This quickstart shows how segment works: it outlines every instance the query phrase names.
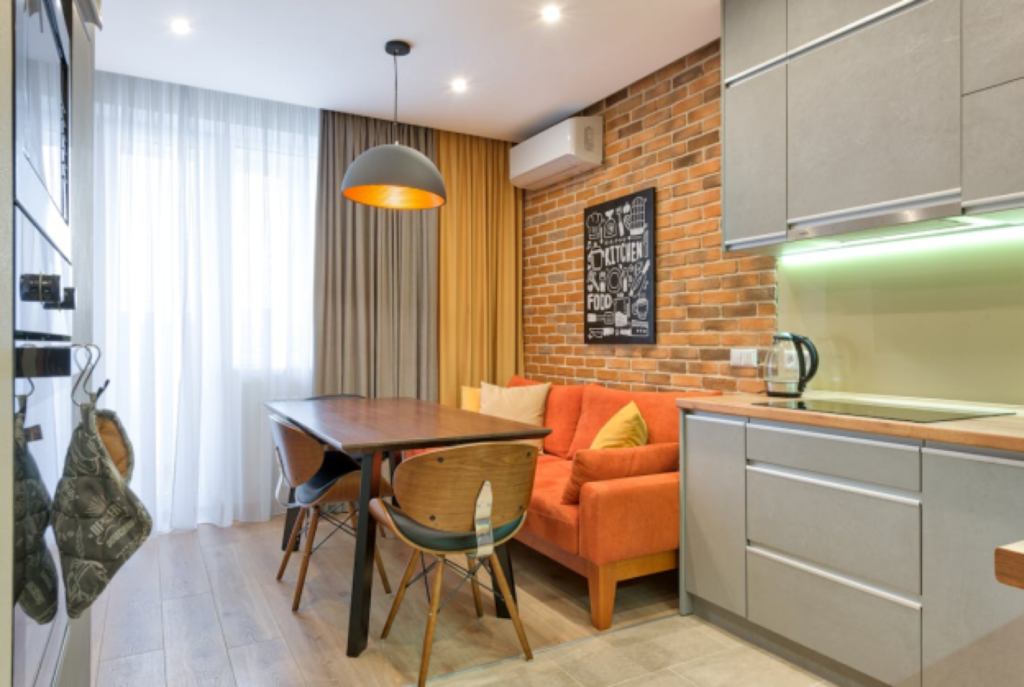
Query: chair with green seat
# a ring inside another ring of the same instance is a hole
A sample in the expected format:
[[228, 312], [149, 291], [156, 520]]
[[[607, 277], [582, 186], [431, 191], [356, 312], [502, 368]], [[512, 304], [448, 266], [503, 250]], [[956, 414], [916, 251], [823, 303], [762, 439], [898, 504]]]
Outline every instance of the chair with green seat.
[[[387, 638], [421, 554], [431, 554], [437, 558], [423, 574], [435, 569], [418, 684], [422, 686], [426, 681], [437, 616], [441, 607], [441, 585], [445, 568], [449, 567], [463, 574], [463, 582], [470, 579], [478, 617], [483, 615], [477, 572], [486, 564], [507, 606], [526, 659], [533, 658], [515, 601], [494, 548], [503, 545], [516, 535], [525, 521], [532, 493], [537, 457], [536, 447], [514, 443], [486, 443], [440, 449], [407, 458], [395, 470], [393, 490], [400, 507], [378, 499], [371, 500], [370, 513], [413, 550], [381, 637]], [[463, 569], [449, 559], [454, 555], [466, 555], [469, 569]]]
[[[323, 518], [337, 528], [327, 538], [340, 530], [355, 537], [354, 518], [359, 516], [356, 505], [360, 492], [360, 465], [347, 454], [330, 449], [298, 427], [277, 416], [271, 416], [271, 426], [277, 455], [283, 478], [294, 494], [294, 502], [286, 505], [300, 509], [291, 532], [276, 579], [281, 580], [301, 534], [305, 533], [306, 541], [292, 607], [293, 612], [299, 608], [310, 557], [326, 540], [314, 546], [318, 523]], [[375, 556], [375, 564], [386, 593], [391, 591], [379, 550]], [[342, 520], [327, 507], [345, 503], [348, 507], [348, 516]], [[380, 489], [383, 497], [392, 496], [390, 485], [382, 480]]]

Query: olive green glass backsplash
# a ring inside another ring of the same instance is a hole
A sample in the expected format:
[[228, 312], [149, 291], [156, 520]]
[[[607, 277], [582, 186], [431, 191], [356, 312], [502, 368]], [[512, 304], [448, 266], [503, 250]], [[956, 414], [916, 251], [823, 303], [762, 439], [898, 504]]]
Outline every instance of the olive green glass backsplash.
[[820, 371], [810, 387], [814, 389], [1024, 405], [1024, 227], [957, 235], [932, 237], [782, 258], [778, 267], [778, 324], [780, 331], [791, 331], [811, 336], [823, 357]]

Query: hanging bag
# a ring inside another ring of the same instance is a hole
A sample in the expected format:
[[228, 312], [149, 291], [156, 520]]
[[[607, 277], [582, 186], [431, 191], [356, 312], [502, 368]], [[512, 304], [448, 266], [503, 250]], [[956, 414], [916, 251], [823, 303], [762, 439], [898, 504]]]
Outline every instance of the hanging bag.
[[81, 404], [82, 419], [72, 436], [63, 473], [55, 494], [52, 520], [60, 555], [66, 591], [68, 615], [75, 619], [93, 603], [111, 581], [116, 573], [140, 547], [152, 531], [152, 520], [142, 503], [128, 487], [134, 465], [134, 456], [132, 446], [116, 414], [107, 410], [97, 411], [95, 404], [99, 394], [89, 394], [90, 402]]

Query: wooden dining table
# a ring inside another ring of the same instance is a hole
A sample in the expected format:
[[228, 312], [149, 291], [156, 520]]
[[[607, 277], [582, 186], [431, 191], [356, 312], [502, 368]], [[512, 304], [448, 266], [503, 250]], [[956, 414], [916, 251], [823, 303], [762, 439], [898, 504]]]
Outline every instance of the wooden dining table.
[[[266, 402], [270, 412], [296, 425], [323, 443], [355, 458], [361, 465], [361, 480], [348, 635], [347, 656], [358, 657], [366, 647], [368, 640], [376, 535], [368, 507], [370, 500], [379, 495], [382, 462], [386, 458], [395, 458], [400, 451], [482, 442], [511, 441], [542, 438], [550, 433], [549, 429], [409, 398], [365, 399], [350, 397], [306, 399]], [[507, 548], [503, 546], [496, 550], [514, 596], [514, 578]], [[503, 601], [496, 595], [495, 602], [499, 617], [510, 617]]]

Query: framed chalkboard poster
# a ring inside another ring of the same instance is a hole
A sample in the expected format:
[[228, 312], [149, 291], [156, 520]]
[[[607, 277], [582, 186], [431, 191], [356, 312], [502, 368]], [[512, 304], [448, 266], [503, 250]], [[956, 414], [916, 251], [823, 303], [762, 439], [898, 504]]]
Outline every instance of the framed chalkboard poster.
[[612, 343], [617, 344], [655, 344], [655, 188], [650, 188], [617, 199], [587, 208], [584, 212], [585, 254], [585, 270], [584, 339], [586, 344]]

